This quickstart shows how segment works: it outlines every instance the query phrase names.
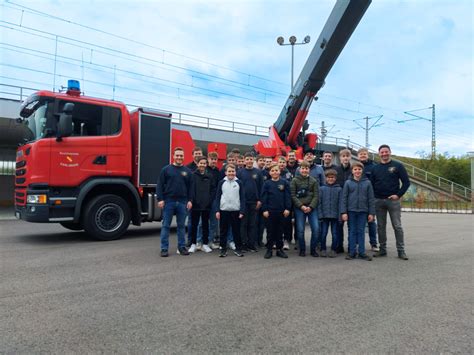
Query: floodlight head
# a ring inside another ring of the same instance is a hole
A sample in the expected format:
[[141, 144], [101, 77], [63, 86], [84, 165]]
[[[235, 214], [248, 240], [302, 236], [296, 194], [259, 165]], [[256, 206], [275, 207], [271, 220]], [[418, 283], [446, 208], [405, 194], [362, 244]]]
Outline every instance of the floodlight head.
[[290, 44], [294, 45], [296, 43], [297, 39], [295, 36], [291, 36], [289, 39]]
[[284, 41], [284, 38], [281, 36], [277, 38], [277, 42], [279, 45], [283, 45]]
[[305, 44], [309, 43], [311, 39], [309, 35], [307, 35], [306, 37], [305, 35], [304, 42], [305, 43], [307, 43]]

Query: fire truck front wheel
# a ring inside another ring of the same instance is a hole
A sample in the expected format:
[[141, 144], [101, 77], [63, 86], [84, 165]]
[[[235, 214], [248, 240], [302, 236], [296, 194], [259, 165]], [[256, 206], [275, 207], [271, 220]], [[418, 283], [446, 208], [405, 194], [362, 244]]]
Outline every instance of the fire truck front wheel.
[[126, 201], [119, 196], [107, 194], [97, 196], [87, 203], [84, 212], [84, 216], [83, 225], [86, 232], [95, 238], [101, 240], [114, 240], [120, 238], [122, 234], [126, 231], [130, 223], [131, 217], [130, 209]]

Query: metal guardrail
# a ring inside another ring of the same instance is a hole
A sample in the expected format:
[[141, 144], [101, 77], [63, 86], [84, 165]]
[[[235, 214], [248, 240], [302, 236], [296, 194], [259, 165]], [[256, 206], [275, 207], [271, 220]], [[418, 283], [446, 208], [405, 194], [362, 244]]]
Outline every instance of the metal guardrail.
[[407, 170], [409, 176], [422, 181], [426, 183], [452, 195], [456, 195], [470, 200], [472, 193], [472, 189], [469, 188], [426, 171], [418, 168], [408, 163], [402, 162]]
[[453, 200], [445, 201], [447, 200], [427, 201], [402, 201], [402, 210], [407, 212], [434, 213], [442, 213], [465, 214], [472, 214], [473, 212], [471, 203], [466, 201]]

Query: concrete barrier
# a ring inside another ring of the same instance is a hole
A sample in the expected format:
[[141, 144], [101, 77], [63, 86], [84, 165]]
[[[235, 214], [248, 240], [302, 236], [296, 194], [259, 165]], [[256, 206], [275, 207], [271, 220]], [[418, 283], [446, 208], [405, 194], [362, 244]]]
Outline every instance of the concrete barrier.
[[12, 175], [0, 175], [0, 206], [4, 207], [13, 206], [14, 202], [14, 195], [13, 197], [14, 191], [14, 178], [16, 178]]

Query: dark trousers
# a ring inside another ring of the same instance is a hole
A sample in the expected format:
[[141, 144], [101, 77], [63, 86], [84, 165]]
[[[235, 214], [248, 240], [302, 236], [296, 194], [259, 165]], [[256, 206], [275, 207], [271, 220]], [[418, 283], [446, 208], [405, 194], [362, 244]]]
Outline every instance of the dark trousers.
[[270, 211], [269, 216], [266, 220], [267, 236], [267, 249], [271, 250], [275, 244], [277, 249], [283, 249], [283, 226], [285, 218], [282, 211]]
[[246, 205], [246, 212], [244, 216], [241, 221], [241, 238], [243, 246], [250, 248], [255, 249], [256, 245], [257, 227], [257, 216], [259, 212], [256, 208], [256, 203], [250, 203]]
[[257, 216], [257, 242], [260, 247], [263, 246], [263, 236], [265, 228], [265, 218], [264, 218], [261, 210], [259, 210]]
[[242, 245], [240, 231], [240, 221], [239, 217], [240, 211], [220, 211], [220, 246], [223, 250], [227, 248], [227, 239], [229, 228], [231, 229], [235, 245], [237, 250], [242, 250]]
[[341, 252], [343, 251], [344, 243], [344, 221], [338, 221], [337, 230], [338, 240], [336, 248], [336, 250]]
[[283, 224], [283, 233], [284, 241], [285, 239], [288, 243], [291, 242], [292, 238], [293, 231], [292, 218], [292, 214], [290, 213], [291, 214], [287, 217], [284, 217]]
[[196, 244], [197, 240], [197, 232], [200, 219], [202, 223], [202, 242], [207, 245], [209, 241], [209, 227], [210, 211], [197, 211], [191, 210], [191, 223], [190, 238], [192, 244]]

